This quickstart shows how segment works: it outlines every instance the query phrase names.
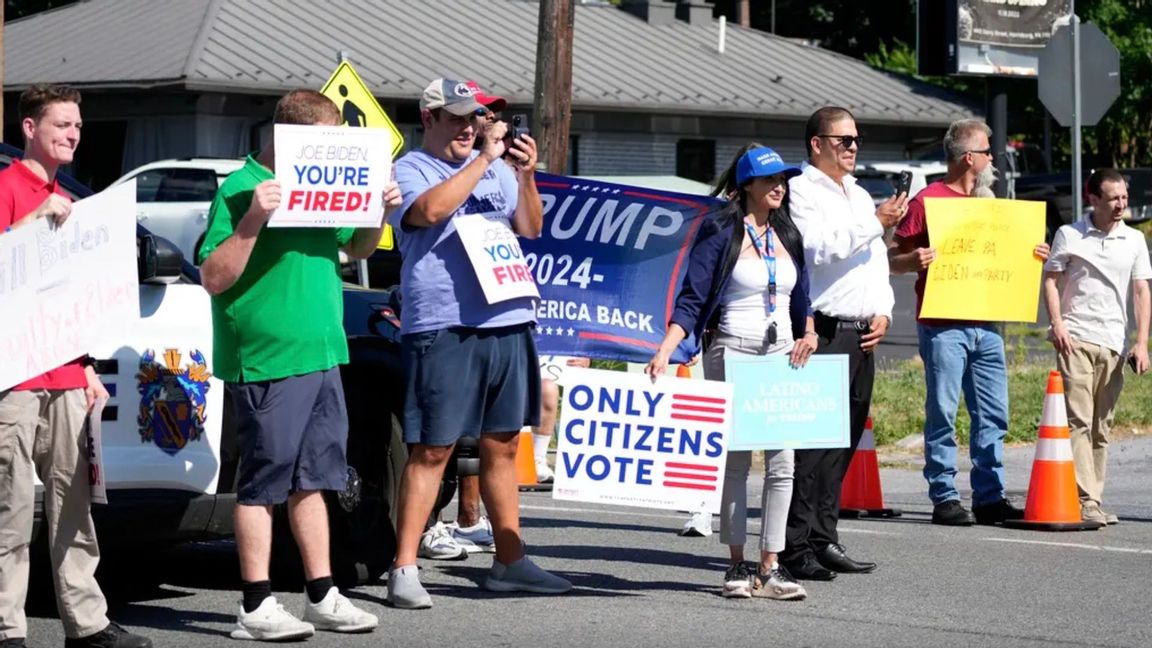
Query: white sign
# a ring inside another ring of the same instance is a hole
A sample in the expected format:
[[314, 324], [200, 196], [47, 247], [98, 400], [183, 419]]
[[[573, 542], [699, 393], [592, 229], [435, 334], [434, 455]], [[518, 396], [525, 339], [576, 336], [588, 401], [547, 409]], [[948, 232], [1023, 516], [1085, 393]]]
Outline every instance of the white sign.
[[89, 456], [89, 478], [91, 490], [90, 499], [91, 503], [108, 504], [106, 485], [105, 467], [102, 450], [102, 414], [108, 400], [107, 398], [99, 398], [95, 402], [87, 420], [87, 437]]
[[383, 192], [391, 177], [393, 137], [388, 129], [276, 124], [274, 128], [274, 141], [276, 174], [281, 186], [281, 203], [268, 222], [269, 227], [379, 227], [383, 217]]
[[[561, 381], [567, 369], [576, 365], [569, 364], [570, 361], [581, 362], [580, 358], [570, 356], [548, 355], [543, 355], [538, 357], [540, 369], [542, 379], [546, 380]], [[588, 360], [583, 360], [583, 366], [587, 366]]]
[[453, 216], [452, 221], [468, 256], [488, 303], [492, 304], [520, 297], [539, 298], [536, 282], [522, 252], [516, 235], [511, 228], [506, 217], [500, 214], [474, 214]]
[[645, 375], [571, 367], [565, 371], [565, 390], [558, 439], [553, 497], [557, 499], [676, 510], [719, 512], [728, 442], [732, 421], [733, 384], [662, 377], [655, 384]]
[[136, 188], [134, 180], [75, 203], [68, 221], [58, 228], [42, 218], [0, 234], [0, 301], [3, 305], [3, 315], [0, 319], [0, 392], [82, 356], [94, 347], [121, 342], [122, 331], [129, 330], [140, 315], [136, 251]]

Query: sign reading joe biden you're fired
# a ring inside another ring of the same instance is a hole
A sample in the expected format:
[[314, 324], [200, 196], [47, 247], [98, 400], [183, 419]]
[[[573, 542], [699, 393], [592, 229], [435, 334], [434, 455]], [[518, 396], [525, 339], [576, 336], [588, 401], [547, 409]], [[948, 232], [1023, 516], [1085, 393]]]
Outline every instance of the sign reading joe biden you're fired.
[[676, 510], [719, 512], [725, 463], [732, 420], [733, 387], [730, 383], [662, 377], [654, 384], [647, 375], [569, 367], [563, 375], [564, 397], [559, 431], [553, 498], [558, 499]]
[[540, 298], [531, 270], [527, 265], [515, 233], [511, 228], [507, 217], [498, 213], [460, 215], [454, 216], [451, 221], [464, 247], [488, 304], [501, 302], [520, 297]]
[[386, 129], [351, 129], [332, 126], [311, 126], [276, 124], [274, 128], [276, 174], [281, 186], [281, 204], [269, 220], [269, 227], [379, 227], [383, 217], [383, 193], [391, 174], [393, 137]]

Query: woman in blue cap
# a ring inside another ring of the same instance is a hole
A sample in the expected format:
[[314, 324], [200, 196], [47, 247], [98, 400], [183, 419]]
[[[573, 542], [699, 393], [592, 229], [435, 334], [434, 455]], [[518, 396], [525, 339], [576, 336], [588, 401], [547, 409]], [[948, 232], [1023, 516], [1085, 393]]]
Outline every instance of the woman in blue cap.
[[[773, 149], [752, 143], [733, 162], [718, 183], [717, 191], [729, 200], [704, 222], [690, 253], [688, 268], [663, 342], [645, 370], [654, 379], [665, 372], [672, 352], [691, 334], [700, 341], [707, 330], [714, 333], [703, 355], [705, 378], [724, 381], [724, 349], [757, 355], [789, 354], [792, 366], [803, 366], [817, 345], [808, 293], [808, 280], [800, 234], [788, 214], [787, 180], [801, 171], [785, 163]], [[752, 459], [752, 451], [728, 452], [721, 510], [720, 541], [730, 547], [730, 563], [724, 578], [723, 596], [735, 598], [761, 597], [777, 599], [799, 599], [807, 596], [804, 589], [777, 560], [777, 553], [784, 548], [787, 517], [792, 492], [794, 459], [792, 450], [765, 451], [765, 478], [762, 494], [762, 529], [760, 539], [760, 560], [753, 564], [744, 562], [747, 519], [747, 481]]]

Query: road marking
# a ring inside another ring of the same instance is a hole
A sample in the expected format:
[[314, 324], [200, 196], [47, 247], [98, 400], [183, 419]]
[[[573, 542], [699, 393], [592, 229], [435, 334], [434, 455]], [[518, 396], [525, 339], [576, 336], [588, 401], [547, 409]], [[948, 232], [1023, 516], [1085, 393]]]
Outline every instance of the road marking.
[[1145, 549], [1118, 547], [1077, 543], [1067, 543], [1047, 541], [1004, 538], [984, 538], [985, 541], [1010, 543], [1025, 544], [1072, 548], [1111, 552], [1137, 554], [1152, 554], [1152, 549]]

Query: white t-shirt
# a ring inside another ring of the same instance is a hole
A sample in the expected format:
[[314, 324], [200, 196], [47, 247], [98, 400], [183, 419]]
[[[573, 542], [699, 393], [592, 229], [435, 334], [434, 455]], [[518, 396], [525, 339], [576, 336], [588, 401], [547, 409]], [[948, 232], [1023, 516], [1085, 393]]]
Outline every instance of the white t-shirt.
[[1121, 222], [1108, 234], [1095, 227], [1089, 217], [1073, 224], [1061, 226], [1055, 235], [1045, 270], [1063, 273], [1059, 281], [1061, 315], [1072, 339], [1098, 344], [1120, 353], [1124, 350], [1128, 295], [1132, 281], [1152, 279], [1152, 268], [1145, 238], [1142, 233]]
[[790, 295], [798, 279], [796, 266], [790, 258], [776, 259], [776, 308], [769, 317], [769, 296], [768, 292], [769, 274], [764, 258], [740, 256], [737, 261], [721, 301], [721, 310], [719, 330], [724, 333], [745, 338], [766, 340], [767, 332], [770, 322], [775, 322], [777, 327], [777, 346], [792, 342], [792, 331], [790, 313]]

